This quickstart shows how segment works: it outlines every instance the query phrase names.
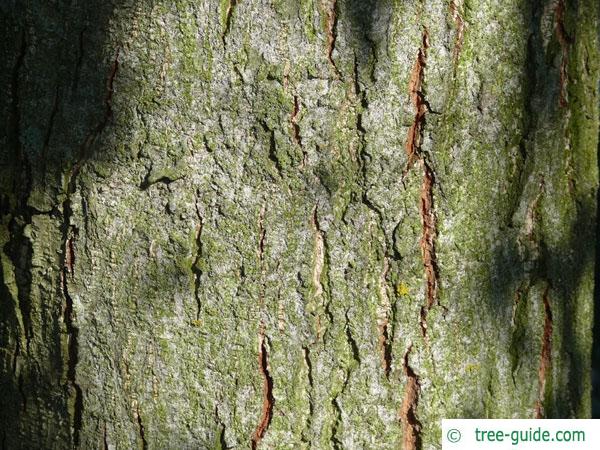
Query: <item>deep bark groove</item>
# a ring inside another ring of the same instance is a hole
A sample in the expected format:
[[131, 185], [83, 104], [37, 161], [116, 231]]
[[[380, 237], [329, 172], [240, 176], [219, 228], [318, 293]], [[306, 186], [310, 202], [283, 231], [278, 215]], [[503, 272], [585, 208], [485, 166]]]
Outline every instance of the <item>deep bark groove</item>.
[[544, 317], [544, 323], [542, 339], [542, 344], [538, 374], [538, 389], [539, 395], [535, 410], [535, 417], [539, 419], [545, 417], [544, 400], [546, 393], [546, 382], [552, 363], [552, 346], [553, 324], [553, 319], [549, 293], [550, 287], [548, 286], [543, 295]]
[[419, 450], [421, 447], [421, 439], [420, 435], [422, 426], [417, 418], [416, 409], [419, 401], [420, 387], [419, 379], [409, 364], [409, 356], [412, 349], [412, 344], [405, 353], [403, 361], [403, 368], [407, 379], [404, 391], [404, 395], [400, 413], [400, 418], [403, 428], [403, 433], [402, 450]]
[[258, 358], [260, 374], [263, 379], [263, 385], [262, 394], [263, 396], [262, 411], [260, 419], [251, 441], [251, 449], [256, 450], [260, 442], [268, 428], [272, 418], [274, 401], [273, 392], [273, 381], [268, 368], [268, 355], [267, 348], [265, 344], [267, 338], [266, 338], [263, 325], [261, 325], [261, 330], [259, 334], [259, 353]]

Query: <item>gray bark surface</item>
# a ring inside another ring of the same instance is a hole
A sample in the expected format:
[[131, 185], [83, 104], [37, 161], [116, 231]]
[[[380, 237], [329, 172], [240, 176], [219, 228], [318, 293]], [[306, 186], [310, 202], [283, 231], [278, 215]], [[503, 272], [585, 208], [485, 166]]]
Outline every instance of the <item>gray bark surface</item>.
[[596, 213], [599, 83], [598, 2], [591, 0], [355, 0], [128, 0], [76, 2], [31, 0], [0, 3], [1, 57], [0, 112], [4, 120], [0, 143], [0, 437], [1, 448], [210, 449], [241, 448], [440, 449], [442, 418], [589, 417]]

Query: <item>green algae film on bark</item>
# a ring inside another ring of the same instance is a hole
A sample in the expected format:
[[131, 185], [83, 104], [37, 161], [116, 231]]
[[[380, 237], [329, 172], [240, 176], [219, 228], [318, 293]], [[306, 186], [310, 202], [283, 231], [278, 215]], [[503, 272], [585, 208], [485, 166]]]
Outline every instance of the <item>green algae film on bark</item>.
[[2, 112], [6, 119], [1, 148], [1, 361], [0, 441], [6, 448], [171, 448], [440, 448], [442, 417], [588, 417], [591, 323], [598, 124], [598, 7], [592, 2], [391, 1], [181, 1], [175, 2], [117, 1], [112, 4], [54, 5], [36, 2], [1, 12], [5, 24]]

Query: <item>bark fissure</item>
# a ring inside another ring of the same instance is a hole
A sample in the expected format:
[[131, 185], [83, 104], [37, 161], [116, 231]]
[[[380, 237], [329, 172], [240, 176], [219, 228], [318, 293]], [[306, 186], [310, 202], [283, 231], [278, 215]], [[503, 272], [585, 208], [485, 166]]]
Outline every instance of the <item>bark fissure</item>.
[[312, 363], [310, 357], [310, 350], [308, 346], [303, 346], [302, 349], [303, 353], [303, 357], [307, 372], [308, 390], [307, 392], [308, 400], [309, 413], [306, 421], [305, 430], [310, 430], [310, 429], [314, 415], [314, 404], [313, 391], [314, 387], [313, 368]]
[[233, 13], [238, 1], [239, 0], [229, 0], [225, 14], [225, 22], [223, 31], [222, 36], [222, 40], [225, 47], [226, 44], [226, 39], [230, 31]]
[[70, 173], [67, 188], [66, 197], [62, 205], [62, 244], [60, 285], [65, 304], [63, 314], [63, 320], [66, 328], [67, 338], [67, 384], [72, 412], [72, 438], [75, 446], [79, 446], [83, 412], [83, 392], [76, 379], [78, 356], [78, 337], [79, 329], [75, 324], [73, 299], [69, 289], [69, 281], [74, 275], [75, 253], [75, 241], [78, 235], [78, 228], [71, 223], [73, 212], [71, 206], [71, 198], [77, 187], [77, 176], [82, 165], [88, 156], [91, 146], [95, 140], [102, 132], [112, 117], [112, 99], [114, 90], [113, 85], [118, 69], [118, 60], [120, 49], [117, 49], [116, 54], [110, 69], [106, 85], [106, 91], [104, 100], [105, 110], [102, 118], [82, 144], [78, 157]]
[[336, 77], [341, 78], [341, 74], [333, 58], [333, 51], [334, 53], [337, 38], [338, 10], [337, 0], [330, 0], [327, 10], [326, 15], [327, 48], [327, 57], [329, 62], [335, 73]]
[[409, 130], [405, 147], [408, 159], [403, 178], [418, 160], [423, 172], [423, 177], [420, 192], [420, 214], [422, 229], [420, 244], [426, 281], [425, 290], [426, 303], [421, 308], [419, 323], [423, 337], [427, 339], [427, 316], [430, 309], [438, 303], [438, 292], [439, 276], [435, 250], [436, 232], [436, 218], [434, 207], [433, 189], [435, 181], [435, 175], [427, 156], [422, 152], [421, 147], [426, 113], [430, 110], [423, 91], [424, 71], [427, 62], [428, 36], [427, 28], [423, 30], [422, 37], [422, 44], [418, 51], [417, 58], [414, 65], [409, 84], [409, 90], [411, 101], [415, 109], [415, 118]]
[[420, 195], [420, 211], [422, 227], [422, 236], [420, 242], [426, 278], [426, 296], [427, 302], [425, 306], [427, 311], [433, 307], [438, 301], [438, 270], [436, 258], [435, 244], [436, 236], [436, 218], [434, 209], [433, 194], [433, 186], [435, 181], [433, 172], [426, 160], [423, 158], [422, 163], [424, 173]]
[[200, 267], [203, 254], [202, 236], [203, 226], [203, 219], [197, 206], [196, 208], [196, 213], [198, 220], [195, 232], [195, 247], [196, 255], [191, 267], [194, 277], [194, 294], [197, 308], [196, 315], [196, 320], [199, 320], [202, 308], [202, 304], [200, 296], [201, 278], [203, 273]]
[[461, 14], [462, 0], [452, 0], [450, 3], [450, 8], [453, 20], [454, 20], [456, 28], [456, 34], [453, 51], [453, 59], [454, 69], [456, 72], [456, 66], [458, 62], [462, 48], [464, 37], [464, 33], [465, 23]]
[[421, 432], [422, 426], [417, 417], [416, 413], [416, 409], [418, 405], [420, 392], [420, 385], [419, 378], [409, 364], [409, 356], [412, 349], [412, 344], [405, 353], [403, 363], [403, 368], [407, 379], [404, 391], [404, 395], [400, 413], [400, 418], [403, 428], [403, 433], [402, 450], [419, 450], [421, 447]]
[[107, 433], [107, 429], [106, 422], [103, 427], [103, 446], [104, 450], [109, 450], [108, 439]]
[[325, 239], [322, 231], [320, 228], [318, 220], [318, 209], [315, 205], [311, 218], [311, 222], [314, 234], [314, 256], [313, 277], [312, 277], [314, 292], [313, 296], [315, 309], [317, 310], [316, 317], [316, 329], [317, 341], [322, 337], [321, 330], [322, 332], [321, 316], [320, 309], [323, 308], [331, 320], [331, 317], [324, 299], [324, 288], [322, 280], [324, 267], [325, 267]]
[[143, 423], [142, 417], [140, 411], [139, 404], [136, 404], [136, 408], [135, 412], [137, 425], [138, 429], [138, 434], [140, 438], [142, 445], [143, 450], [145, 450], [149, 447], [147, 442], [145, 433], [146, 433], [145, 427]]
[[380, 307], [378, 324], [379, 332], [379, 337], [378, 341], [382, 365], [386, 378], [389, 378], [392, 361], [390, 334], [390, 319], [391, 305], [387, 289], [387, 278], [390, 268], [388, 258], [384, 257], [384, 263], [379, 282], [380, 298]]
[[[44, 140], [42, 151], [41, 160], [45, 165], [47, 161], [47, 156], [51, 138], [54, 127], [55, 118], [58, 111], [59, 103], [59, 88], [57, 85], [55, 92], [53, 103]], [[43, 177], [45, 177], [45, 169], [43, 172]]]
[[293, 99], [293, 106], [290, 120], [292, 129], [292, 135], [294, 143], [301, 147], [302, 147], [302, 142], [300, 132], [300, 128], [298, 124], [299, 115], [300, 109], [300, 105], [298, 96], [294, 94]]
[[553, 326], [553, 319], [549, 293], [550, 289], [548, 285], [543, 295], [544, 317], [544, 323], [542, 339], [542, 343], [538, 373], [538, 400], [535, 409], [535, 417], [539, 419], [545, 417], [544, 400], [546, 393], [546, 385], [547, 379], [552, 363], [552, 348]]
[[568, 103], [567, 91], [568, 75], [567, 71], [569, 48], [571, 43], [571, 39], [567, 33], [564, 22], [565, 6], [564, 0], [558, 0], [555, 9], [555, 31], [560, 46], [561, 54], [561, 60], [559, 70], [559, 105], [562, 107], [566, 107]]
[[257, 449], [269, 426], [272, 418], [274, 402], [273, 391], [273, 380], [268, 368], [268, 355], [266, 343], [267, 338], [264, 331], [264, 326], [261, 325], [261, 330], [259, 334], [259, 352], [258, 357], [259, 371], [263, 381], [262, 398], [263, 396], [262, 411], [259, 422], [252, 437], [251, 446], [253, 450]]

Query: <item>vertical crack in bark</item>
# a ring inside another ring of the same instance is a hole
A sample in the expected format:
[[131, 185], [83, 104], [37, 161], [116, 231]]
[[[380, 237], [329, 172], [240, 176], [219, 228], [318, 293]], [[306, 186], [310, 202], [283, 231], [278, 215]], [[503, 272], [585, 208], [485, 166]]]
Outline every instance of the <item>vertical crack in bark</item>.
[[337, 38], [338, 10], [337, 0], [330, 0], [327, 6], [326, 19], [327, 47], [327, 57], [330, 64], [334, 71], [337, 78], [341, 78], [341, 74], [333, 58], [333, 54]]
[[21, 398], [22, 410], [24, 413], [27, 409], [27, 397], [25, 393], [24, 381], [22, 372], [21, 374], [19, 372], [17, 386], [18, 384], [18, 391], [20, 395]]
[[513, 382], [516, 385], [517, 384], [516, 373], [521, 362], [522, 344], [524, 337], [524, 329], [523, 324], [524, 318], [523, 314], [527, 312], [524, 310], [529, 290], [529, 286], [527, 282], [523, 282], [517, 289], [514, 296], [511, 320], [511, 326], [512, 330], [511, 334], [509, 350], [509, 355], [511, 359], [511, 374]]
[[350, 321], [348, 315], [348, 309], [345, 313], [345, 326], [344, 326], [347, 342], [350, 348], [352, 355], [353, 360], [358, 364], [360, 364], [360, 354], [358, 346], [355, 339], [353, 338], [350, 326]]
[[542, 345], [540, 357], [540, 362], [538, 372], [538, 391], [539, 389], [538, 400], [535, 409], [535, 417], [538, 419], [545, 417], [544, 404], [544, 400], [546, 393], [546, 382], [552, 362], [552, 347], [553, 325], [553, 319], [549, 295], [549, 291], [550, 287], [548, 286], [543, 294], [544, 316], [544, 325], [542, 339]]
[[62, 269], [60, 279], [62, 293], [65, 300], [63, 315], [63, 320], [66, 328], [67, 336], [67, 386], [69, 394], [70, 409], [72, 410], [72, 438], [74, 447], [78, 447], [80, 442], [80, 432], [82, 424], [83, 406], [83, 395], [82, 390], [76, 379], [76, 369], [78, 361], [78, 328], [74, 322], [74, 315], [73, 300], [69, 291], [68, 280], [74, 276], [75, 251], [76, 228], [70, 224], [70, 218], [72, 213], [68, 199], [63, 206], [65, 209], [63, 212], [64, 221], [62, 225], [63, 237]]
[[200, 267], [202, 258], [203, 247], [202, 242], [203, 219], [197, 204], [196, 206], [196, 213], [198, 220], [195, 233], [195, 239], [196, 255], [191, 267], [194, 277], [194, 293], [197, 307], [196, 318], [197, 322], [200, 318], [201, 310], [202, 306], [200, 296], [201, 277], [203, 273]]
[[426, 160], [422, 158], [421, 162], [424, 173], [420, 196], [420, 211], [422, 227], [422, 235], [420, 243], [426, 278], [426, 303], [421, 311], [421, 326], [424, 337], [426, 336], [427, 328], [427, 313], [438, 301], [438, 269], [436, 259], [435, 243], [436, 235], [436, 219], [434, 210], [433, 195], [434, 174]]
[[565, 6], [564, 0], [558, 0], [555, 10], [555, 28], [556, 34], [561, 50], [561, 61], [559, 71], [559, 103], [561, 107], [566, 107], [568, 103], [567, 91], [568, 75], [567, 71], [569, 48], [571, 43], [571, 39], [567, 33], [564, 22]]
[[403, 367], [407, 380], [404, 391], [404, 395], [400, 413], [400, 418], [403, 428], [403, 437], [402, 450], [419, 450], [421, 447], [421, 432], [422, 426], [416, 415], [416, 409], [418, 405], [420, 390], [420, 383], [418, 377], [409, 364], [409, 356], [412, 349], [412, 345], [410, 345], [404, 356]]
[[44, 139], [41, 156], [41, 160], [44, 165], [44, 169], [42, 172], [43, 179], [42, 182], [44, 182], [46, 173], [45, 166], [46, 168], [48, 149], [49, 149], [50, 141], [54, 126], [55, 118], [58, 110], [59, 100], [59, 88], [57, 84], [55, 92], [53, 103], [51, 111], [49, 118], [47, 129]]
[[391, 348], [389, 324], [391, 309], [391, 305], [387, 289], [387, 278], [389, 271], [389, 261], [387, 257], [384, 257], [382, 270], [379, 281], [380, 299], [378, 324], [379, 332], [379, 337], [378, 341], [382, 364], [386, 378], [389, 378], [391, 367]]
[[423, 170], [423, 177], [420, 194], [420, 212], [422, 228], [422, 236], [420, 242], [426, 280], [426, 304], [421, 308], [420, 317], [420, 324], [422, 335], [426, 340], [427, 334], [427, 316], [429, 311], [438, 301], [438, 284], [439, 277], [435, 251], [436, 229], [436, 218], [434, 210], [433, 191], [435, 176], [431, 165], [426, 156], [421, 150], [425, 117], [429, 107], [423, 92], [424, 70], [427, 62], [428, 36], [427, 29], [424, 29], [422, 36], [422, 44], [418, 51], [417, 58], [411, 76], [409, 84], [410, 99], [415, 109], [415, 118], [409, 130], [405, 147], [408, 160], [403, 176], [403, 178], [418, 160]]
[[[318, 221], [318, 209], [315, 205], [311, 219], [312, 228], [313, 228], [315, 241], [314, 246], [314, 263], [313, 272], [314, 300], [317, 308], [324, 306], [324, 290], [322, 282], [322, 275], [325, 263], [325, 243], [323, 233], [320, 229]], [[317, 341], [321, 336], [321, 319], [320, 314], [317, 314], [316, 323], [316, 327]]]
[[135, 414], [138, 428], [138, 432], [142, 445], [143, 450], [146, 450], [148, 447], [148, 445], [145, 434], [145, 427], [143, 423], [142, 417], [140, 412], [139, 403], [136, 402], [136, 407]]
[[422, 37], [422, 44], [418, 51], [417, 58], [414, 65], [409, 82], [409, 90], [410, 100], [415, 109], [415, 116], [412, 124], [409, 129], [405, 149], [408, 159], [404, 174], [405, 175], [417, 160], [421, 158], [421, 153], [422, 129], [427, 111], [427, 105], [422, 90], [422, 86], [424, 78], [424, 69], [426, 65], [427, 51], [429, 45], [427, 28], [423, 30]]
[[290, 120], [292, 128], [292, 135], [294, 143], [301, 147], [302, 147], [302, 142], [300, 134], [300, 128], [298, 124], [298, 117], [300, 110], [300, 105], [298, 96], [294, 94], [293, 99], [293, 107]]
[[114, 89], [113, 85], [118, 69], [118, 60], [120, 49], [117, 49], [106, 83], [106, 92], [104, 100], [105, 108], [103, 117], [82, 144], [78, 157], [70, 173], [67, 188], [66, 197], [62, 205], [62, 250], [61, 259], [60, 286], [65, 302], [63, 317], [67, 334], [67, 385], [69, 392], [69, 401], [72, 405], [72, 436], [74, 447], [79, 446], [83, 412], [83, 395], [82, 390], [76, 380], [76, 369], [78, 361], [78, 328], [75, 324], [74, 315], [73, 300], [69, 290], [69, 280], [74, 276], [75, 254], [75, 243], [78, 233], [78, 228], [71, 223], [73, 212], [71, 206], [71, 197], [75, 192], [78, 173], [96, 137], [100, 135], [112, 117], [112, 101]]
[[308, 389], [309, 387], [308, 393], [309, 413], [305, 427], [305, 430], [310, 430], [310, 429], [314, 415], [314, 404], [313, 391], [314, 385], [313, 370], [312, 363], [310, 357], [310, 349], [306, 346], [302, 346], [304, 361], [307, 371]]
[[342, 411], [337, 396], [332, 399], [331, 403], [335, 413], [335, 420], [332, 426], [331, 433], [331, 441], [335, 450], [343, 449], [343, 445], [337, 437], [340, 424], [342, 417]]
[[259, 235], [257, 253], [258, 258], [262, 274], [264, 271], [263, 263], [264, 261], [264, 252], [265, 246], [266, 230], [264, 226], [264, 219], [266, 211], [266, 207], [263, 205], [260, 211], [258, 221], [259, 231]]
[[256, 450], [261, 440], [264, 436], [272, 419], [274, 401], [273, 392], [273, 381], [268, 368], [268, 356], [267, 347], [265, 343], [267, 339], [265, 335], [264, 324], [261, 324], [261, 328], [259, 334], [259, 352], [258, 357], [259, 369], [261, 376], [263, 379], [263, 389], [262, 393], [263, 397], [262, 411], [260, 419], [251, 441], [251, 446], [252, 450]]
[[107, 427], [106, 423], [104, 423], [103, 430], [103, 450], [109, 450], [108, 440], [107, 431]]
[[232, 18], [234, 10], [237, 5], [237, 0], [229, 0], [225, 14], [225, 22], [223, 31], [222, 36], [222, 40], [225, 47], [226, 44], [226, 39], [230, 31]]
[[453, 51], [453, 59], [454, 69], [456, 72], [456, 66], [458, 62], [462, 48], [464, 37], [464, 32], [465, 24], [460, 12], [463, 4], [463, 0], [452, 0], [449, 4], [452, 16], [456, 26], [456, 34]]

